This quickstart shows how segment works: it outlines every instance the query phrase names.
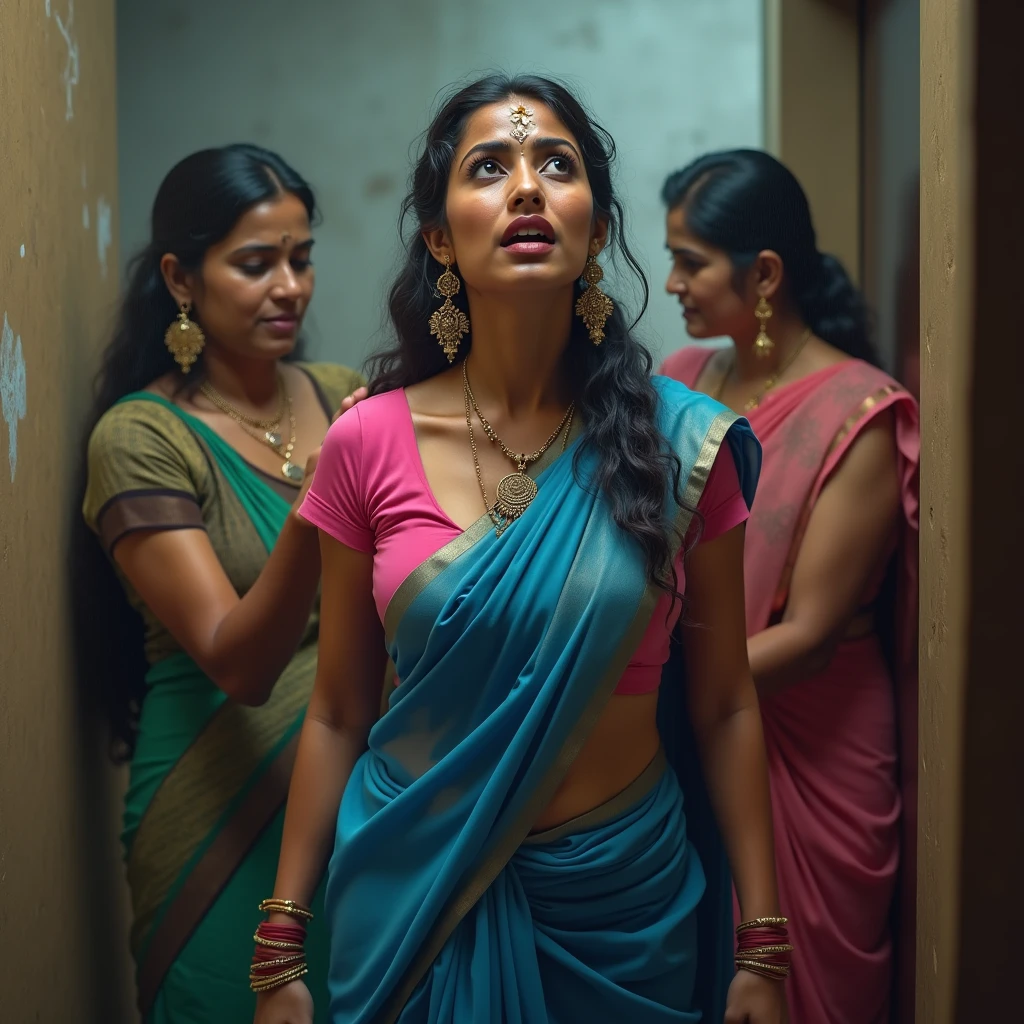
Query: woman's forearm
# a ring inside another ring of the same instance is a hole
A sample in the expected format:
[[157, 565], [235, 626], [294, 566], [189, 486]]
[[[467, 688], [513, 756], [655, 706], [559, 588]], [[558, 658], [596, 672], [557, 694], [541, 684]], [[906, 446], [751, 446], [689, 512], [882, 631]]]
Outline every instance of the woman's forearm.
[[289, 900], [309, 906], [327, 864], [333, 844], [338, 810], [343, 792], [356, 762], [366, 748], [368, 730], [337, 728], [321, 720], [307, 716], [303, 726], [289, 792], [278, 870], [273, 895], [276, 899]]
[[816, 675], [827, 667], [832, 653], [832, 647], [812, 636], [795, 621], [784, 621], [750, 637], [747, 644], [751, 672], [760, 697], [764, 698]]
[[244, 703], [259, 704], [267, 699], [276, 681], [295, 652], [308, 622], [320, 577], [321, 566], [318, 531], [291, 512], [258, 578], [248, 591], [221, 620], [214, 633], [206, 662], [211, 675], [225, 691]]
[[712, 803], [727, 852], [743, 920], [777, 915], [779, 911], [767, 763], [759, 710], [756, 703], [742, 707], [711, 725], [700, 739], [703, 768]]

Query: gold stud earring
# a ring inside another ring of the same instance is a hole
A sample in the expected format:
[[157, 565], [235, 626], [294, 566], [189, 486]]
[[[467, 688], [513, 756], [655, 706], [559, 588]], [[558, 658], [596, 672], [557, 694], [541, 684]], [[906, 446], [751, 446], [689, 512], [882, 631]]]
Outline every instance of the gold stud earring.
[[443, 351], [450, 363], [454, 362], [462, 337], [470, 331], [469, 321], [465, 314], [452, 303], [451, 298], [462, 288], [459, 279], [450, 269], [450, 258], [446, 253], [444, 257], [445, 269], [439, 278], [436, 286], [437, 292], [445, 297], [444, 304], [429, 317], [430, 333], [437, 337]]
[[198, 324], [189, 318], [191, 303], [181, 303], [177, 319], [171, 323], [165, 334], [165, 344], [184, 375], [188, 373], [205, 346], [205, 336]]
[[767, 333], [766, 326], [767, 322], [773, 315], [773, 308], [763, 295], [758, 301], [755, 311], [755, 315], [759, 322], [759, 331], [754, 343], [754, 351], [758, 357], [765, 358], [769, 356], [775, 348], [775, 344]]
[[598, 262], [596, 254], [592, 253], [588, 258], [582, 277], [586, 287], [576, 303], [575, 312], [582, 320], [588, 331], [590, 339], [595, 346], [599, 346], [604, 339], [604, 325], [614, 309], [613, 301], [598, 286], [604, 275], [603, 269]]

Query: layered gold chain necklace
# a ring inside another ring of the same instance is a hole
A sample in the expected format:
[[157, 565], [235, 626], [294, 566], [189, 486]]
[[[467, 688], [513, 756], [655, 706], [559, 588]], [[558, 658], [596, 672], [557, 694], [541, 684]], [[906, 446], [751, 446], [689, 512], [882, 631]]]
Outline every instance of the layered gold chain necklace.
[[[531, 454], [514, 452], [501, 439], [479, 409], [469, 383], [466, 361], [462, 366], [466, 420], [477, 479], [485, 507], [499, 537], [509, 525], [524, 513], [537, 494], [537, 484], [525, 471], [527, 466], [539, 460], [563, 431], [561, 451], [565, 451], [574, 413], [575, 402], [570, 403], [562, 420], [542, 446]], [[506, 475], [497, 483], [495, 504], [491, 505], [483, 482], [482, 473], [472, 422], [472, 412], [475, 412], [489, 441], [497, 444], [505, 456], [516, 465], [516, 470]]]
[[[744, 410], [751, 411], [758, 408], [766, 393], [777, 385], [780, 378], [793, 364], [802, 351], [812, 335], [812, 331], [807, 329], [790, 355], [765, 381], [759, 391], [744, 404]], [[721, 400], [726, 385], [735, 367], [736, 360], [734, 355], [713, 396], [717, 400]]]
[[[295, 417], [291, 399], [287, 392], [282, 374], [278, 374], [278, 410], [274, 417], [260, 419], [248, 415], [240, 410], [219, 393], [209, 381], [205, 380], [200, 386], [200, 391], [214, 406], [227, 415], [252, 437], [256, 440], [267, 445], [284, 460], [280, 471], [286, 479], [298, 483], [304, 479], [304, 469], [292, 461], [296, 437]], [[289, 439], [285, 443], [281, 430], [281, 422], [287, 417], [289, 425]]]

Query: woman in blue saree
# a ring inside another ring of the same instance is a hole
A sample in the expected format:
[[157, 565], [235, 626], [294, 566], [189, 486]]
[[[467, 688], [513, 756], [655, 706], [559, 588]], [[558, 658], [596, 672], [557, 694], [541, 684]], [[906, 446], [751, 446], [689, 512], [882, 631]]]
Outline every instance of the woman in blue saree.
[[[272, 968], [255, 970], [258, 1024], [310, 1024], [313, 994], [327, 983], [332, 1024], [614, 1021], [779, 1023], [785, 1019], [784, 990], [770, 970], [733, 969], [729, 878], [714, 843], [720, 833], [746, 921], [778, 916], [765, 759], [758, 708], [745, 653], [742, 571], [743, 522], [753, 496], [761, 452], [746, 423], [715, 402], [650, 373], [650, 356], [632, 337], [620, 309], [600, 290], [599, 251], [617, 244], [633, 269], [611, 183], [612, 142], [564, 88], [543, 78], [495, 76], [455, 93], [429, 128], [405, 209], [417, 219], [405, 267], [390, 294], [398, 346], [377, 359], [370, 397], [340, 418], [330, 431], [301, 514], [321, 529], [323, 622], [316, 679], [293, 773], [274, 898], [307, 906], [330, 859], [324, 909], [332, 942], [326, 979], [290, 955], [276, 985]], [[685, 696], [680, 660], [669, 658], [669, 637], [685, 596], [687, 630]], [[294, 906], [278, 901], [257, 937], [295, 933]]]

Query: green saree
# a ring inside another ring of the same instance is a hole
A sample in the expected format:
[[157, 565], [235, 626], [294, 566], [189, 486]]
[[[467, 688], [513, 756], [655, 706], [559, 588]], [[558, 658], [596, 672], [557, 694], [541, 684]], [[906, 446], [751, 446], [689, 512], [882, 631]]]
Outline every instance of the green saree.
[[[307, 642], [289, 663], [265, 705], [256, 709], [230, 701], [183, 652], [155, 664], [146, 677], [149, 690], [142, 709], [137, 746], [126, 796], [123, 838], [134, 911], [131, 945], [138, 968], [139, 1001], [147, 1024], [250, 1022], [256, 1005], [246, 982], [252, 946], [243, 922], [258, 922], [257, 902], [272, 891], [283, 824], [285, 798], [299, 730], [315, 673], [316, 644]], [[288, 502], [260, 479], [231, 447], [200, 421], [154, 395], [138, 392], [125, 400], [156, 402], [174, 413], [194, 432], [245, 510], [268, 553], [289, 512]], [[308, 954], [314, 972], [318, 961], [326, 964], [327, 940], [321, 913], [310, 927]], [[315, 914], [323, 903], [318, 893]]]
[[[312, 689], [317, 658], [318, 610], [315, 606], [302, 642], [262, 707], [247, 707], [230, 700], [181, 649], [124, 580], [127, 595], [146, 624], [146, 649], [151, 664], [124, 808], [123, 838], [133, 911], [131, 949], [136, 962], [140, 1010], [146, 1024], [250, 1024], [256, 1006], [247, 977], [259, 902], [273, 891], [289, 780], [302, 718]], [[295, 490], [264, 476], [201, 421], [154, 394], [142, 391], [123, 398], [102, 420], [91, 438], [85, 516], [108, 551], [132, 529], [204, 528], [237, 593], [244, 594], [258, 576], [287, 516]], [[354, 372], [324, 364], [305, 367], [327, 412], [362, 381]], [[328, 946], [321, 892], [317, 893], [307, 947], [312, 979], [325, 978]], [[326, 998], [314, 991], [317, 1024], [327, 1021]]]

